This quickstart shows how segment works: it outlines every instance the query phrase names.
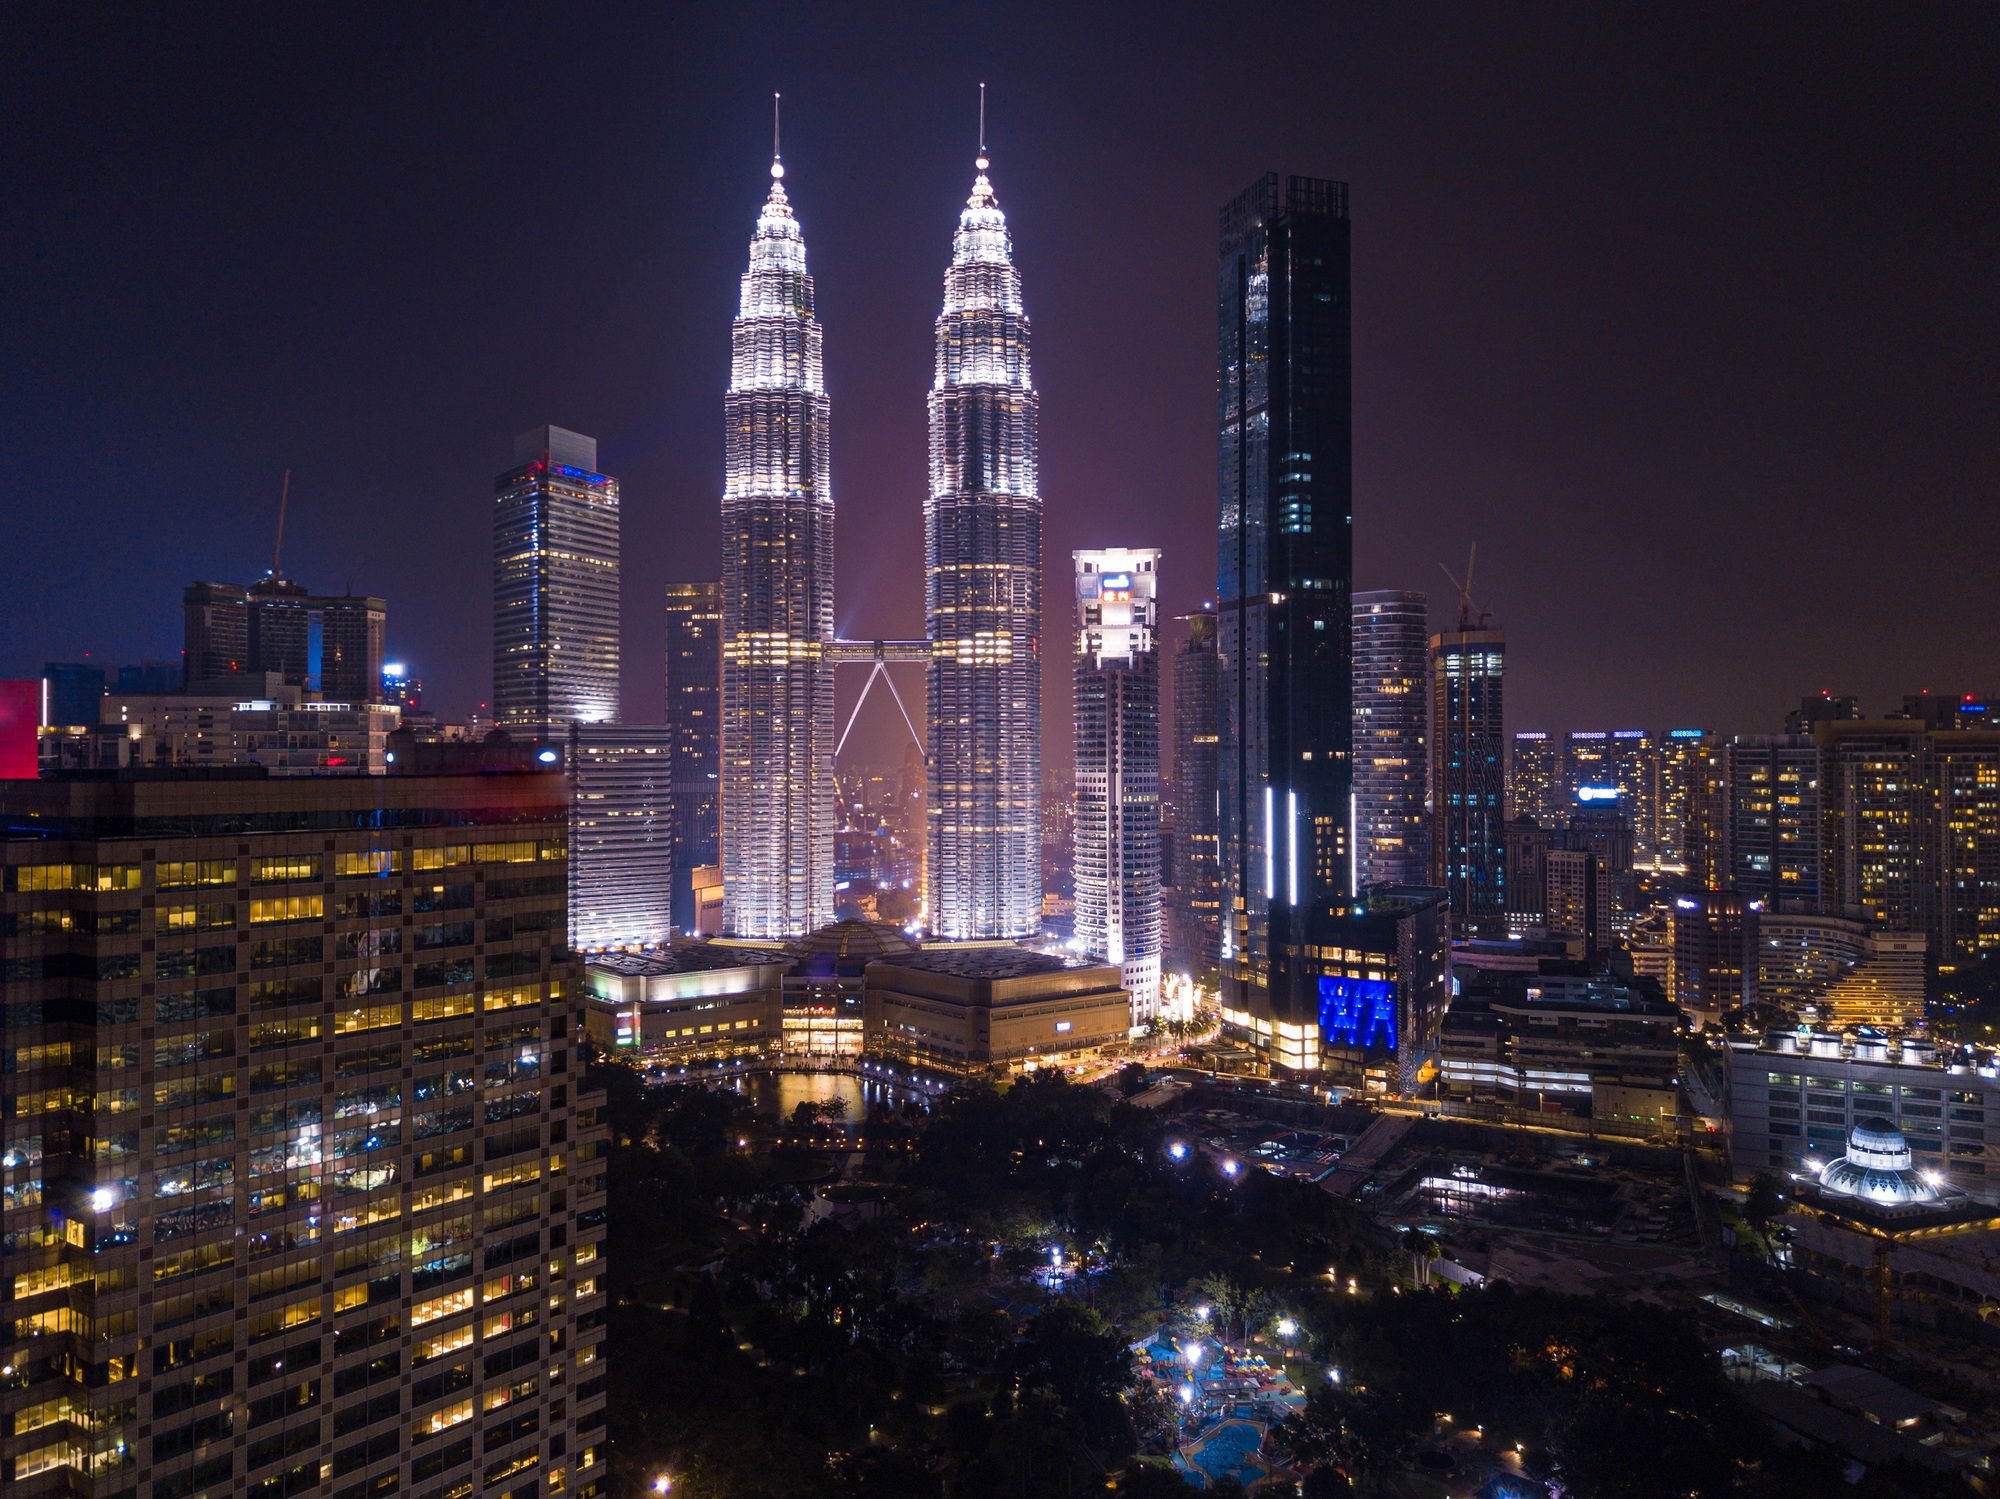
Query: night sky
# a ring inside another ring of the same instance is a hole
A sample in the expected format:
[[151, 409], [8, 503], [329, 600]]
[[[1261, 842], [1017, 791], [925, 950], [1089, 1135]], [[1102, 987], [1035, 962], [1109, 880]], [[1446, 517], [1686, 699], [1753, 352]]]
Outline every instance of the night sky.
[[[413, 663], [439, 712], [462, 716], [490, 692], [490, 489], [518, 431], [550, 421], [594, 435], [624, 494], [625, 717], [659, 717], [662, 583], [715, 571], [729, 323], [768, 163], [770, 92], [785, 92], [787, 186], [804, 226], [826, 336], [843, 634], [920, 634], [926, 390], [949, 237], [972, 177], [977, 83], [990, 84], [989, 143], [1034, 326], [1049, 587], [1048, 760], [1067, 761], [1067, 552], [1081, 545], [1161, 545], [1169, 611], [1212, 597], [1214, 565], [1214, 264], [1217, 208], [1267, 169], [1353, 184], [1357, 587], [1425, 587], [1438, 623], [1474, 541], [1477, 595], [1509, 633], [1509, 726], [1774, 729], [1800, 694], [1829, 687], [1883, 710], [1909, 690], [1997, 689], [1995, 557], [2000, 557], [2000, 10], [1984, 7], [1087, 6], [954, 6], [9, 7], [0, 96], [0, 381], [7, 421], [0, 485], [0, 676], [36, 676], [44, 661], [177, 655], [180, 587], [197, 577], [251, 580], [269, 561], [282, 471], [294, 470], [284, 570], [315, 588], [386, 596], [392, 656]], [[856, 743], [893, 755], [899, 723], [885, 702]]]

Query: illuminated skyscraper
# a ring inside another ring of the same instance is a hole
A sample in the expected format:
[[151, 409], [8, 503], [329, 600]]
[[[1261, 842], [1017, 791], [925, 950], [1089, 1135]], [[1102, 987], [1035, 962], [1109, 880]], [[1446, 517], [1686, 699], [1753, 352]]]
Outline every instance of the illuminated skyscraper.
[[1041, 924], [1040, 759], [1041, 506], [1037, 482], [1036, 397], [1030, 374], [1029, 329], [1007, 226], [986, 174], [988, 162], [982, 145], [974, 187], [959, 220], [936, 333], [935, 383], [929, 396], [930, 488], [925, 508], [927, 677], [930, 764], [928, 906], [932, 930], [947, 939], [1012, 938], [1037, 933]]
[[1475, 624], [1462, 611], [1457, 628], [1432, 636], [1432, 843], [1433, 883], [1448, 890], [1455, 934], [1496, 935], [1504, 933], [1506, 850], [1503, 808], [1503, 674], [1505, 639], [1503, 631]]
[[667, 584], [665, 674], [666, 718], [671, 737], [674, 834], [674, 926], [682, 932], [693, 932], [695, 922], [691, 875], [695, 867], [718, 865], [720, 840], [721, 594], [719, 581], [692, 581]]
[[662, 725], [571, 725], [567, 765], [572, 792], [569, 870], [569, 940], [572, 948], [586, 949], [668, 942], [672, 936], [672, 878], [675, 862], [672, 795], [672, 728]]
[[1567, 817], [1567, 800], [1562, 785], [1558, 759], [1559, 742], [1544, 731], [1519, 731], [1513, 735], [1511, 760], [1508, 770], [1506, 803], [1509, 818], [1532, 817], [1543, 829], [1560, 829]]
[[1175, 739], [1175, 921], [1170, 940], [1179, 960], [1213, 967], [1219, 960], [1220, 906], [1217, 854], [1217, 757], [1219, 741], [1220, 686], [1215, 612], [1209, 607], [1187, 616], [1189, 631], [1176, 656], [1174, 691]]
[[[617, 480], [598, 472], [596, 439], [547, 425], [516, 438], [514, 467], [494, 480], [494, 714], [497, 724], [516, 736], [565, 740], [571, 722], [614, 722], [619, 717], [619, 500]], [[256, 623], [252, 615], [252, 652], [256, 655]]]
[[1428, 877], [1426, 794], [1428, 770], [1426, 751], [1428, 602], [1423, 592], [1384, 590], [1353, 595], [1353, 619], [1356, 842], [1362, 884], [1422, 885]]
[[1351, 529], [1352, 472], [1350, 234], [1345, 183], [1272, 175], [1259, 180], [1223, 210], [1216, 286], [1218, 317], [1219, 541], [1218, 605], [1223, 713], [1219, 766], [1222, 903], [1221, 1004], [1234, 1033], [1271, 1048], [1272, 1065], [1298, 1069], [1316, 1065], [1325, 976], [1312, 970], [1313, 955], [1347, 940], [1328, 926], [1353, 896]]
[[829, 405], [822, 371], [822, 339], [801, 229], [787, 201], [781, 162], [773, 159], [771, 190], [758, 218], [732, 330], [732, 380], [726, 399], [726, 485], [722, 505], [721, 847], [727, 932], [744, 937], [801, 937], [833, 920], [835, 802], [831, 760], [835, 742], [833, 668], [826, 651], [834, 632], [834, 511], [828, 466]]
[[1695, 802], [1711, 748], [1707, 731], [1699, 729], [1670, 729], [1660, 747], [1655, 854], [1660, 864], [1669, 869], [1687, 869], [1691, 863], [1695, 818]]
[[1107, 549], [1075, 552], [1075, 932], [1089, 954], [1120, 966], [1135, 1025], [1158, 1013], [1162, 928], [1160, 885], [1159, 669], [1157, 642], [1158, 550]]

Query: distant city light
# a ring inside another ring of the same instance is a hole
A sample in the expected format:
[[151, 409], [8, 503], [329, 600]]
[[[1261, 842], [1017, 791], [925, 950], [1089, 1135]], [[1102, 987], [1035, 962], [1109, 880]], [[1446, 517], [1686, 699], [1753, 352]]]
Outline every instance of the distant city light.
[[545, 748], [537, 754], [538, 761], [544, 764], [554, 764], [559, 758], [557, 751], [552, 748]]
[[90, 1200], [93, 1212], [103, 1213], [108, 1211], [118, 1203], [118, 1196], [116, 1190], [110, 1187], [98, 1187], [92, 1192]]

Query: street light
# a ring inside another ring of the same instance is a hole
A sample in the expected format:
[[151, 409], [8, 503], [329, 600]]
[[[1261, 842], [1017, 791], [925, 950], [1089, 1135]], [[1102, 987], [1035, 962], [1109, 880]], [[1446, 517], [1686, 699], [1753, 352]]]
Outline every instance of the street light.
[[654, 1493], [663, 1495], [671, 1492], [673, 1485], [673, 1478], [668, 1474], [663, 1472], [656, 1475], [653, 1481], [652, 1488]]
[[1288, 1317], [1280, 1320], [1277, 1324], [1277, 1331], [1281, 1337], [1289, 1339], [1296, 1335], [1298, 1328], [1295, 1320]]
[[1200, 1304], [1193, 1309], [1197, 1318], [1205, 1323], [1211, 1318], [1211, 1308], [1206, 1304]]

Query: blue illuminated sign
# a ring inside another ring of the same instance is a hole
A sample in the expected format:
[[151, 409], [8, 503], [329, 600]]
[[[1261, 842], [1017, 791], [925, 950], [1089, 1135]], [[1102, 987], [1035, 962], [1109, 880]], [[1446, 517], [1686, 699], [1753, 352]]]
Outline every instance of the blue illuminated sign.
[[1393, 1050], [1398, 1046], [1394, 983], [1325, 975], [1319, 978], [1321, 1036], [1325, 1042], [1365, 1048], [1380, 1046]]
[[1674, 729], [1669, 731], [1669, 737], [1678, 739], [1693, 738], [1701, 738], [1706, 731], [1699, 729]]
[[1621, 793], [1619, 787], [1579, 786], [1576, 791], [1577, 800], [1581, 802], [1607, 802], [1617, 800]]

